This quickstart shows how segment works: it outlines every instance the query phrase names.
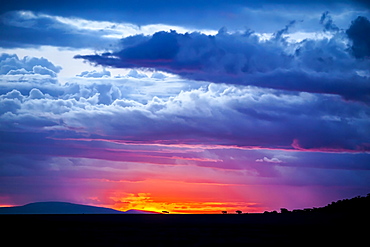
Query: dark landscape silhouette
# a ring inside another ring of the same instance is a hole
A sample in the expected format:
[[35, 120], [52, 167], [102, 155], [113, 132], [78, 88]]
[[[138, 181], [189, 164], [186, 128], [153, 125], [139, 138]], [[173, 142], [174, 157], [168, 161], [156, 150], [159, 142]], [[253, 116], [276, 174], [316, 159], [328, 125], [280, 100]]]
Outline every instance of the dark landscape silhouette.
[[31, 203], [21, 206], [10, 207], [6, 207], [0, 208], [0, 214], [152, 214], [156, 212], [145, 211], [141, 210], [129, 210], [125, 212], [112, 209], [108, 208], [92, 206], [76, 204], [72, 203], [64, 202], [37, 202], [35, 203]]
[[[35, 243], [42, 246], [50, 246], [50, 238], [62, 245], [77, 246], [232, 246], [260, 246], [282, 244], [286, 246], [315, 245], [323, 245], [332, 246], [337, 244], [354, 246], [367, 242], [368, 234], [368, 224], [370, 217], [370, 193], [366, 196], [360, 196], [331, 203], [325, 207], [300, 209], [290, 211], [284, 208], [280, 209], [280, 214], [276, 211], [260, 213], [243, 213], [239, 211], [228, 213], [224, 211], [219, 214], [192, 214], [188, 215], [170, 214], [125, 214], [111, 209], [64, 203], [40, 203], [24, 205], [23, 209], [49, 206], [89, 210], [92, 214], [19, 214], [12, 212], [3, 212], [11, 208], [0, 208], [0, 220], [5, 227], [3, 241], [9, 240], [16, 244]], [[22, 236], [17, 239], [13, 236]]]

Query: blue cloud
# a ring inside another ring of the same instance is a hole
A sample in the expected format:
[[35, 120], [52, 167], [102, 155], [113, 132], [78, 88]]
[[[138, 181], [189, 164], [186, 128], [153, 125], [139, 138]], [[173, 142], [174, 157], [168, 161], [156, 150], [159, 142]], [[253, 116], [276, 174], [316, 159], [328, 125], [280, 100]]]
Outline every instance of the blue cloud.
[[53, 64], [48, 60], [44, 58], [39, 58], [26, 56], [22, 59], [19, 59], [17, 55], [13, 54], [8, 54], [4, 53], [0, 55], [0, 74], [29, 74], [31, 73], [45, 75], [49, 75], [56, 78], [56, 74], [59, 73], [62, 68]]
[[33, 1], [21, 0], [16, 2], [10, 1], [2, 4], [2, 12], [17, 10], [28, 10], [64, 16], [78, 16], [82, 18], [94, 20], [111, 20], [129, 22], [142, 25], [158, 23], [216, 29], [222, 26], [227, 26], [234, 29], [240, 29], [253, 23], [255, 29], [259, 31], [273, 31], [282, 23], [290, 21], [295, 12], [301, 18], [304, 16], [309, 17], [316, 14], [319, 16], [322, 11], [327, 10], [331, 11], [340, 10], [342, 11], [351, 9], [360, 10], [369, 5], [365, 0], [325, 0], [327, 1], [313, 0], [304, 2], [297, 0], [292, 1], [288, 0], [265, 0], [261, 1], [249, 0], [216, 0], [212, 1], [204, 0], [181, 0], [175, 1], [159, 0], [155, 1], [149, 0], [125, 0], [124, 2], [119, 0], [106, 0], [103, 5], [99, 0], [92, 0], [88, 2], [81, 0], [50, 1], [42, 0]]
[[36, 47], [45, 45], [75, 48], [83, 48], [87, 47], [97, 49], [101, 49], [110, 45], [114, 44], [116, 39], [104, 37], [104, 35], [111, 34], [107, 31], [101, 30], [95, 30], [79, 29], [71, 25], [62, 22], [55, 17], [43, 14], [39, 14], [28, 11], [15, 11], [5, 13], [0, 16], [0, 47], [10, 48], [21, 47]]
[[[144, 40], [132, 46], [125, 47], [119, 51], [97, 55], [79, 55], [75, 57], [84, 59], [96, 64], [121, 68], [133, 68], [148, 67], [174, 73], [189, 79], [202, 80], [214, 82], [247, 85], [292, 91], [332, 94], [338, 94], [347, 99], [370, 102], [369, 94], [370, 90], [369, 78], [358, 74], [358, 71], [368, 71], [370, 60], [359, 60], [352, 56], [345, 43], [348, 39], [343, 31], [335, 29], [331, 23], [331, 31], [335, 31], [331, 38], [319, 39], [307, 39], [301, 42], [289, 43], [283, 35], [294, 22], [292, 22], [283, 29], [275, 33], [272, 39], [265, 41], [261, 41], [258, 36], [250, 32], [229, 34], [223, 29], [215, 36], [198, 33], [192, 33], [180, 34], [173, 31], [169, 33], [159, 32], [151, 36], [149, 40]], [[322, 21], [326, 20], [328, 16], [324, 14]], [[125, 38], [122, 43], [126, 43]]]
[[[32, 133], [40, 131], [49, 135], [59, 135], [63, 137], [79, 137], [88, 133], [96, 138], [132, 141], [164, 142], [169, 143], [177, 142], [191, 144], [200, 142], [206, 144], [246, 146], [269, 148], [323, 151], [349, 151], [362, 152], [369, 149], [367, 132], [369, 126], [367, 105], [356, 102], [341, 101], [339, 96], [323, 94], [299, 93], [292, 93], [285, 90], [276, 90], [220, 84], [211, 84], [207, 87], [194, 83], [192, 89], [188, 80], [173, 81], [167, 78], [160, 80], [143, 77], [132, 71], [133, 79], [129, 76], [122, 78], [98, 78], [78, 77], [67, 83], [63, 84], [56, 82], [57, 78], [47, 77], [41, 84], [39, 75], [34, 74], [22, 75], [19, 81], [17, 75], [2, 75], [2, 80], [7, 81], [0, 88], [2, 111], [0, 118], [1, 130], [16, 133], [24, 131]], [[181, 87], [171, 88], [172, 83], [181, 83]]]
[[95, 71], [97, 70], [89, 71], [85, 71], [80, 73], [82, 74], [76, 76], [80, 77], [91, 78], [95, 78], [110, 77], [111, 75], [112, 74], [108, 71], [104, 69], [101, 71]]
[[143, 59], [154, 60], [166, 60], [173, 59], [179, 50], [179, 45], [177, 39], [178, 34], [174, 31], [170, 32], [171, 33], [165, 32], [158, 32], [153, 35], [150, 39], [135, 46], [131, 46], [121, 51], [117, 55], [127, 58], [129, 60]]

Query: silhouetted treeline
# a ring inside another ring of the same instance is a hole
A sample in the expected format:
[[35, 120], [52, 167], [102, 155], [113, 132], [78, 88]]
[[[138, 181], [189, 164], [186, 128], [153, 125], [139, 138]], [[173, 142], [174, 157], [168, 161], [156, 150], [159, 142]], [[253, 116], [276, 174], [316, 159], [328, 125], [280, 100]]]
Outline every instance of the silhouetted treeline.
[[[370, 193], [366, 195], [368, 196], [359, 196], [349, 199], [345, 199], [336, 201], [331, 203], [324, 207], [314, 208], [297, 209], [290, 211], [284, 208], [281, 208], [280, 211], [282, 214], [293, 213], [310, 213], [314, 212], [331, 213], [366, 213], [370, 214]], [[263, 213], [268, 214], [276, 214], [277, 212], [278, 211], [274, 211], [270, 212], [266, 211]]]

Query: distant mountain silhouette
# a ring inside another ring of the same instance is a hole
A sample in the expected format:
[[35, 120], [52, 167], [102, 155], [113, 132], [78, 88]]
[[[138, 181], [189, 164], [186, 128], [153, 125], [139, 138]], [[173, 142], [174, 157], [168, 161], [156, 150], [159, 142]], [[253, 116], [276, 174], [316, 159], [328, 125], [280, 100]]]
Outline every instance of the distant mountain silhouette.
[[124, 212], [108, 208], [92, 206], [71, 203], [63, 202], [36, 202], [21, 206], [7, 207], [0, 207], [0, 214], [153, 214], [153, 212], [144, 211], [136, 210], [129, 210], [126, 212]]
[[140, 210], [131, 209], [131, 210], [126, 211], [123, 213], [128, 214], [161, 214], [159, 213], [150, 211]]

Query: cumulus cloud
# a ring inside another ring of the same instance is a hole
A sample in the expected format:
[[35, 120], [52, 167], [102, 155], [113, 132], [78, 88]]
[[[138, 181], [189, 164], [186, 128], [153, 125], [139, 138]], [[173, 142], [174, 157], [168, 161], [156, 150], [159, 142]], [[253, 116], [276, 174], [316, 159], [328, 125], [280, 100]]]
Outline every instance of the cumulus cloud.
[[135, 69], [131, 69], [126, 76], [129, 77], [141, 79], [139, 78], [146, 78], [147, 76], [146, 74], [140, 73], [136, 70]]
[[38, 89], [37, 88], [33, 88], [29, 93], [29, 98], [32, 99], [41, 99], [45, 97], [43, 93]]
[[151, 78], [160, 79], [165, 79], [166, 77], [167, 76], [162, 73], [158, 72], [154, 72], [151, 77]]
[[52, 77], [56, 77], [57, 76], [55, 72], [54, 71], [47, 68], [43, 67], [39, 65], [37, 65], [33, 67], [33, 73], [36, 74], [44, 75], [48, 75]]
[[110, 71], [103, 69], [102, 71], [98, 71], [94, 70], [92, 71], [88, 71], [80, 72], [82, 73], [76, 76], [80, 77], [91, 78], [95, 78], [110, 77], [111, 75]]
[[[126, 46], [121, 50], [99, 55], [77, 55], [76, 58], [84, 59], [99, 65], [123, 68], [134, 68], [147, 67], [174, 73], [189, 79], [254, 86], [291, 91], [332, 94], [340, 95], [346, 99], [370, 102], [369, 94], [370, 88], [367, 78], [360, 75], [356, 71], [368, 71], [370, 60], [359, 60], [357, 55], [353, 56], [348, 50], [348, 39], [345, 32], [336, 29], [328, 14], [324, 13], [321, 20], [326, 28], [335, 31], [331, 38], [315, 39], [307, 39], [300, 42], [288, 42], [283, 34], [288, 32], [290, 25], [274, 34], [272, 39], [262, 40], [252, 32], [238, 33], [228, 33], [223, 29], [216, 35], [206, 35], [199, 33], [192, 33], [180, 34], [174, 31], [170, 32], [157, 32], [148, 39], [143, 39], [134, 45]], [[366, 57], [366, 40], [359, 43], [356, 35], [351, 35], [352, 26], [349, 30], [349, 38], [355, 41], [352, 50], [362, 48], [362, 55]], [[367, 26], [364, 24], [352, 24], [356, 25]]]
[[[43, 58], [39, 58], [26, 56], [23, 59], [19, 59], [17, 55], [13, 54], [2, 53], [0, 56], [0, 74], [6, 74], [13, 70], [15, 71], [18, 70], [19, 74], [22, 70], [25, 73], [29, 73], [31, 72], [38, 73], [38, 72], [50, 74], [51, 72], [50, 71], [57, 73], [62, 69], [60, 66], [57, 66], [52, 63], [46, 59], [42, 57]], [[49, 70], [51, 70], [47, 72], [41, 68], [44, 68]], [[34, 69], [35, 65], [37, 67]]]
[[[153, 142], [167, 144], [181, 143], [189, 145], [200, 143], [212, 145], [225, 145], [249, 148], [281, 149], [310, 151], [340, 151], [361, 152], [369, 150], [367, 130], [369, 129], [369, 112], [366, 106], [359, 103], [342, 101], [339, 96], [307, 93], [291, 93], [286, 91], [244, 86], [232, 86], [224, 84], [206, 84], [202, 86], [195, 84], [189, 90], [190, 81], [181, 80], [182, 86], [176, 86], [177, 82], [172, 79], [156, 80], [149, 78], [141, 78], [145, 83], [138, 83], [126, 78], [99, 78], [79, 77], [62, 85], [51, 80], [45, 84], [33, 83], [30, 76], [26, 81], [13, 81], [0, 87], [4, 109], [1, 118], [4, 123], [19, 123], [2, 126], [8, 131], [17, 131], [20, 123], [28, 124], [29, 114], [33, 114], [33, 119], [39, 123], [47, 122], [46, 129], [64, 130], [72, 136], [89, 135], [100, 136], [110, 140], [118, 139], [134, 142]], [[9, 80], [9, 75], [4, 75], [3, 79]]]

